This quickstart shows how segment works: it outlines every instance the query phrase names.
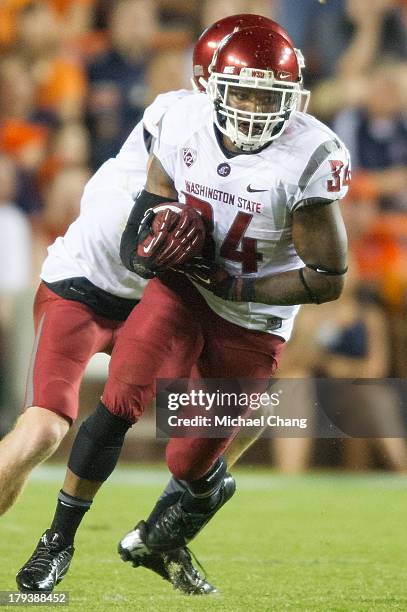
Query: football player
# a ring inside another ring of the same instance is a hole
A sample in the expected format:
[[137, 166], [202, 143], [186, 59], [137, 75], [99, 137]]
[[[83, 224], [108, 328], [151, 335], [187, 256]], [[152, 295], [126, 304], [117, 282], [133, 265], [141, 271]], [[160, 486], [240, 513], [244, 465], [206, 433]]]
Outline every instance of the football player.
[[[193, 93], [183, 90], [162, 95], [146, 110], [142, 121], [136, 126], [116, 158], [105, 163], [91, 179], [85, 189], [81, 204], [81, 214], [63, 238], [58, 238], [51, 247], [41, 273], [42, 282], [35, 298], [34, 313], [36, 336], [27, 385], [26, 408], [13, 430], [0, 444], [0, 513], [4, 513], [15, 501], [32, 469], [56, 450], [78, 413], [78, 395], [79, 387], [87, 362], [97, 352], [111, 352], [125, 320], [142, 295], [147, 280], [125, 270], [121, 264], [119, 256], [120, 237], [137, 194], [145, 183], [148, 156], [162, 115], [174, 102]], [[194, 89], [203, 91], [209, 74], [208, 69], [214, 50], [225, 35], [246, 25], [263, 25], [277, 30], [289, 39], [288, 34], [274, 22], [258, 15], [236, 15], [217, 22], [202, 34], [194, 50]], [[164, 563], [180, 560], [183, 570], [181, 588], [200, 592], [210, 588], [192, 568], [188, 551], [183, 550], [170, 557], [154, 556], [144, 559], [143, 563], [168, 578]], [[44, 547], [50, 546], [55, 550], [58, 542], [45, 539]], [[190, 372], [174, 371], [173, 375], [186, 375]], [[243, 451], [240, 447], [235, 452], [236, 457]]]
[[[169, 361], [192, 370], [193, 377], [266, 379], [274, 374], [284, 342], [289, 338], [299, 303], [320, 303], [336, 299], [341, 294], [346, 270], [346, 236], [338, 202], [346, 193], [349, 180], [349, 158], [345, 147], [331, 130], [309, 115], [296, 111], [301, 93], [301, 76], [297, 55], [288, 40], [262, 26], [241, 29], [223, 40], [211, 66], [206, 96], [191, 96], [174, 103], [162, 118], [145, 189], [139, 194], [121, 240], [121, 259], [129, 270], [161, 275], [150, 281], [137, 308], [129, 315], [112, 355], [109, 378], [97, 409], [81, 426], [72, 449], [68, 470], [49, 534], [72, 537], [96, 492], [114, 469], [126, 431], [140, 416], [154, 395], [154, 384], [162, 365]], [[234, 494], [234, 483], [222, 454], [231, 441], [227, 439], [172, 438], [167, 447], [167, 464], [173, 477], [146, 522], [142, 522], [120, 542], [120, 553], [137, 565], [147, 554], [166, 554], [185, 546]], [[175, 272], [162, 275], [150, 236], [159, 242], [161, 233], [154, 226], [154, 207], [164, 202], [181, 202], [203, 214], [216, 248], [215, 260], [198, 259], [193, 265], [186, 263]], [[41, 543], [17, 577], [19, 588], [42, 587], [41, 578], [50, 590], [56, 580], [51, 568], [69, 564], [72, 547], [48, 552], [49, 565], [40, 568]], [[176, 344], [182, 337], [190, 349], [179, 352]]]
[[[342, 291], [346, 269], [346, 234], [338, 202], [346, 194], [350, 176], [349, 156], [345, 147], [331, 130], [309, 115], [297, 112], [300, 77], [298, 59], [291, 45], [276, 33], [259, 27], [244, 29], [226, 38], [215, 53], [207, 88], [207, 98], [183, 100], [163, 117], [145, 190], [138, 198], [122, 240], [122, 260], [128, 269], [143, 262], [134, 246], [137, 241], [137, 220], [144, 198], [151, 200], [154, 194], [181, 201], [201, 211], [211, 229], [216, 247], [216, 265], [198, 262], [196, 266], [183, 266], [208, 309], [180, 283], [158, 277], [150, 283], [143, 298], [148, 300], [152, 294], [157, 302], [172, 289], [176, 301], [180, 294], [199, 320], [198, 338], [203, 338], [203, 349], [198, 358], [195, 373], [203, 378], [251, 377], [259, 379], [273, 374], [283, 341], [288, 340], [299, 304], [324, 302], [337, 299]], [[140, 551], [140, 539], [147, 550], [170, 550], [191, 540], [232, 494], [222, 454], [228, 442], [223, 439], [171, 439], [167, 448], [167, 463], [177, 482], [183, 481], [184, 495], [174, 503], [170, 495], [161, 499], [152, 516], [132, 533]], [[117, 356], [101, 402], [113, 415], [130, 416], [122, 409], [126, 402], [118, 385]], [[131, 551], [130, 535], [121, 545]], [[134, 409], [139, 399], [132, 388]], [[175, 120], [178, 112], [183, 118], [182, 126]], [[154, 368], [150, 361], [146, 368]]]

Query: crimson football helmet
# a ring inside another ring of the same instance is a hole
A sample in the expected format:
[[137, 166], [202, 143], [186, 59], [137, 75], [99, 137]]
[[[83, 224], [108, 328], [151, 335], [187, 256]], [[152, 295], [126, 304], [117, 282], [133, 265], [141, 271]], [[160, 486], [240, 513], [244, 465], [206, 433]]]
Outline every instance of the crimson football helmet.
[[[249, 27], [235, 32], [223, 39], [216, 52], [209, 70], [210, 74], [206, 92], [214, 103], [214, 121], [219, 130], [228, 137], [240, 149], [248, 152], [257, 150], [281, 135], [286, 126], [292, 111], [298, 108], [301, 91], [301, 74], [297, 56], [291, 44], [279, 34], [263, 27]], [[262, 97], [262, 103], [253, 111], [244, 109], [245, 104], [230, 103], [230, 98], [239, 96], [243, 99], [249, 95]]]
[[192, 83], [194, 88], [204, 93], [209, 76], [209, 66], [212, 61], [214, 53], [223, 39], [232, 33], [247, 27], [266, 27], [278, 33], [292, 45], [293, 43], [287, 32], [276, 22], [266, 17], [254, 14], [238, 14], [223, 18], [207, 28], [200, 36], [193, 50], [193, 72]]
[[[276, 22], [264, 16], [253, 14], [238, 14], [223, 18], [207, 28], [203, 32], [195, 45], [193, 52], [193, 75], [191, 80], [193, 89], [198, 91], [205, 92], [209, 76], [209, 67], [213, 59], [214, 53], [223, 39], [232, 33], [247, 27], [266, 27], [283, 37], [294, 49], [300, 70], [305, 69], [305, 64], [304, 57], [300, 49], [295, 48], [292, 40], [286, 30]], [[298, 109], [306, 112], [308, 106], [310, 95], [310, 91], [301, 88], [301, 97], [298, 102]]]

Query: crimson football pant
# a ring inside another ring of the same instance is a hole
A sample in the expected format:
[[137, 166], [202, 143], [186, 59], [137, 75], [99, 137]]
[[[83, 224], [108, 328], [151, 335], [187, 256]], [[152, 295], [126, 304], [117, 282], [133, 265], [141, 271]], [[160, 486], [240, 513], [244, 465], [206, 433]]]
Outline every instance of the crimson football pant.
[[[157, 378], [188, 378], [192, 370], [192, 378], [223, 378], [269, 379], [276, 371], [284, 340], [276, 335], [246, 329], [231, 323], [220, 317], [211, 310], [194, 286], [184, 277], [175, 274], [169, 285], [156, 278], [150, 281], [139, 304], [129, 316], [113, 349], [109, 370], [109, 376], [102, 398], [103, 405], [113, 414], [133, 424], [138, 420], [155, 395], [155, 382]], [[189, 482], [199, 479], [206, 474], [216, 460], [225, 450], [238, 431], [233, 430], [229, 438], [173, 438], [168, 442], [166, 454], [167, 465], [175, 478]]]
[[123, 326], [123, 321], [112, 320], [96, 315], [92, 309], [83, 303], [65, 299], [56, 294], [42, 282], [37, 291], [34, 302], [34, 316], [35, 338], [27, 379], [24, 407], [36, 406], [47, 409], [64, 417], [71, 423], [78, 417], [79, 388], [87, 365], [92, 356], [99, 352], [110, 354]]

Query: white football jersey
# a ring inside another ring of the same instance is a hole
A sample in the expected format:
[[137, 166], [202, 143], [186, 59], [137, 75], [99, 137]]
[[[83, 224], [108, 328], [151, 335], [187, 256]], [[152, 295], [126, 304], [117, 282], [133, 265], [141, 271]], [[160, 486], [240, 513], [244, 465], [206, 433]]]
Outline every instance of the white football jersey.
[[185, 96], [194, 95], [192, 91], [181, 90], [159, 95], [145, 111], [143, 118], [133, 130], [116, 157], [106, 161], [87, 183], [81, 201], [80, 215], [71, 225], [63, 237], [58, 237], [50, 247], [40, 275], [43, 280], [50, 283], [74, 277], [85, 277], [95, 285], [113, 295], [129, 299], [140, 299], [147, 281], [126, 269], [120, 261], [120, 242], [129, 215], [134, 205], [134, 199], [145, 185], [148, 154], [144, 137], [144, 127], [155, 138], [158, 124], [166, 110], [173, 104]]
[[[213, 124], [211, 103], [206, 95], [197, 95], [174, 103], [163, 117], [154, 150], [164, 169], [174, 182], [180, 200], [198, 209], [212, 225], [217, 259], [232, 275], [243, 274], [264, 277], [304, 266], [295, 249], [292, 240], [292, 213], [309, 198], [340, 199], [346, 194], [349, 177], [349, 155], [344, 145], [329, 128], [311, 116], [300, 112], [294, 112], [284, 133], [261, 152], [227, 156], [218, 143]], [[224, 319], [250, 329], [273, 332], [288, 340], [291, 333], [294, 318], [300, 306], [278, 306], [255, 303], [238, 303], [221, 299], [196, 284], [210, 307]], [[282, 326], [277, 330], [275, 317], [282, 318]]]

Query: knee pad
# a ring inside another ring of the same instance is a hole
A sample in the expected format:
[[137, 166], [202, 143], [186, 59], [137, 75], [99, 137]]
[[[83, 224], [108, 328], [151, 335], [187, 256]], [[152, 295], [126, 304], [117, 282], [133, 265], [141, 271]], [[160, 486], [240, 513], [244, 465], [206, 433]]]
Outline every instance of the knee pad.
[[103, 482], [108, 478], [114, 469], [119, 457], [127, 430], [131, 427], [131, 423], [109, 412], [105, 406], [100, 402], [95, 412], [86, 419], [80, 427], [72, 448], [68, 464], [69, 469], [76, 475], [84, 479]]

